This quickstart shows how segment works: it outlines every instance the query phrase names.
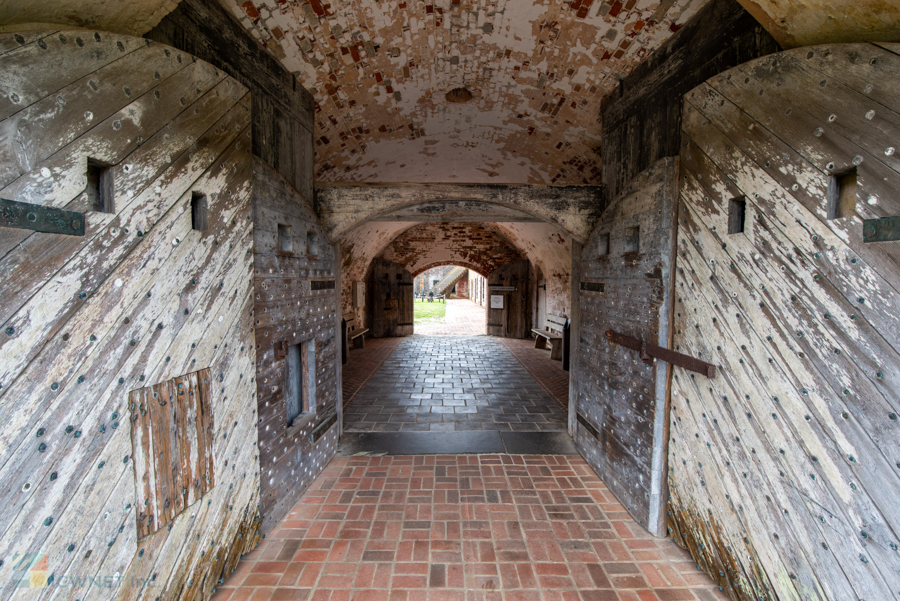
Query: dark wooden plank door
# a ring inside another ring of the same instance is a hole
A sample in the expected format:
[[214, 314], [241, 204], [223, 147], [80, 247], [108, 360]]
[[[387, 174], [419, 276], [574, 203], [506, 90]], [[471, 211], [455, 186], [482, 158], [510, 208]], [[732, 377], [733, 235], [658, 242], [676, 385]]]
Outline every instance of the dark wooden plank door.
[[607, 329], [671, 349], [670, 321], [672, 301], [671, 278], [674, 247], [674, 214], [677, 191], [677, 160], [664, 158], [632, 181], [605, 212], [581, 254], [581, 277], [578, 286], [581, 320], [572, 360], [574, 369], [571, 382], [576, 394], [576, 443], [581, 453], [635, 520], [656, 536], [666, 536], [666, 459], [668, 418], [667, 364], [653, 360], [646, 364], [635, 351], [607, 341]]
[[[524, 260], [510, 263], [494, 270], [488, 277], [487, 322], [487, 334], [493, 336], [512, 338], [525, 338], [530, 330], [530, 312], [528, 304], [529, 261]], [[492, 308], [492, 297], [502, 297], [502, 307]]]
[[399, 264], [376, 257], [373, 263], [370, 282], [371, 300], [369, 304], [372, 337], [385, 337], [408, 336], [413, 334], [413, 279], [411, 273]]

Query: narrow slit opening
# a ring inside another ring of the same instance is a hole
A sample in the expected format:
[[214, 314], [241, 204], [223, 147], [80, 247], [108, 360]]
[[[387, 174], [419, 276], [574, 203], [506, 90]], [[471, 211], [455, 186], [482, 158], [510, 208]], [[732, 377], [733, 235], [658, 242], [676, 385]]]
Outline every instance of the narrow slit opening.
[[207, 230], [208, 225], [207, 220], [207, 196], [197, 192], [193, 192], [191, 202], [192, 229], [203, 232]]
[[605, 234], [601, 234], [598, 238], [598, 249], [597, 253], [600, 257], [609, 255], [609, 233]]
[[828, 220], [850, 217], [855, 215], [858, 198], [858, 176], [856, 168], [831, 175], [829, 179], [828, 194]]
[[625, 232], [624, 249], [624, 253], [634, 253], [639, 252], [640, 244], [640, 228], [636, 226], [634, 227], [626, 228]]
[[277, 247], [279, 251], [288, 253], [293, 252], [293, 246], [292, 229], [289, 225], [277, 224]]
[[729, 202], [729, 212], [728, 233], [731, 234], [744, 233], [745, 223], [746, 200], [742, 198], [738, 199], [731, 199]]
[[112, 170], [112, 166], [96, 159], [88, 158], [87, 163], [87, 184], [86, 188], [87, 200], [87, 211], [114, 213], [114, 190]]

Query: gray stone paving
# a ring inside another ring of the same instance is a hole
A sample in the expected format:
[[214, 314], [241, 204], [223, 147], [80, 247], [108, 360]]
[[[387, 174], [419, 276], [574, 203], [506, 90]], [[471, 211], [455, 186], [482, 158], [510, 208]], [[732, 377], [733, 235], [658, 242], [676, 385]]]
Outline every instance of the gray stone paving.
[[411, 432], [477, 430], [528, 432], [566, 431], [566, 414], [498, 340], [485, 336], [432, 336], [414, 335], [403, 340], [345, 410], [344, 427], [346, 432]]

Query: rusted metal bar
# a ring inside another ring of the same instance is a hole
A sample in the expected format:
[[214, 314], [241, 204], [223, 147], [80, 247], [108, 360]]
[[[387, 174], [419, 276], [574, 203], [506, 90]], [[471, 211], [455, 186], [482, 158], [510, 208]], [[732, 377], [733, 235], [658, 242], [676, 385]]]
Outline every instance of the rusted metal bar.
[[40, 232], [79, 236], [85, 236], [84, 214], [45, 206], [3, 199], [0, 199], [0, 227], [4, 227], [24, 229]]
[[694, 372], [702, 374], [711, 379], [715, 377], [716, 367], [711, 364], [690, 356], [630, 337], [608, 329], [606, 336], [612, 342], [639, 352], [642, 360], [649, 363], [654, 358], [661, 360]]
[[863, 241], [866, 243], [892, 241], [900, 240], [900, 217], [886, 217], [886, 218], [866, 220], [863, 221]]

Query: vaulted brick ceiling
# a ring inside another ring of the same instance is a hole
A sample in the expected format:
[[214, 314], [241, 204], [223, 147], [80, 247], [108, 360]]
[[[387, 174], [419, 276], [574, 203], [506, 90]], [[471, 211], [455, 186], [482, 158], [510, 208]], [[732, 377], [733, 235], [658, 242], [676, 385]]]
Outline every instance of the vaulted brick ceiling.
[[[222, 0], [254, 35], [312, 92], [316, 101], [316, 179], [320, 182], [351, 181], [410, 182], [480, 182], [558, 184], [595, 184], [600, 180], [600, 101], [628, 73], [684, 23], [708, 0], [351, 0], [329, 3], [325, 0]], [[474, 96], [466, 104], [447, 101], [447, 92], [463, 86]]]

